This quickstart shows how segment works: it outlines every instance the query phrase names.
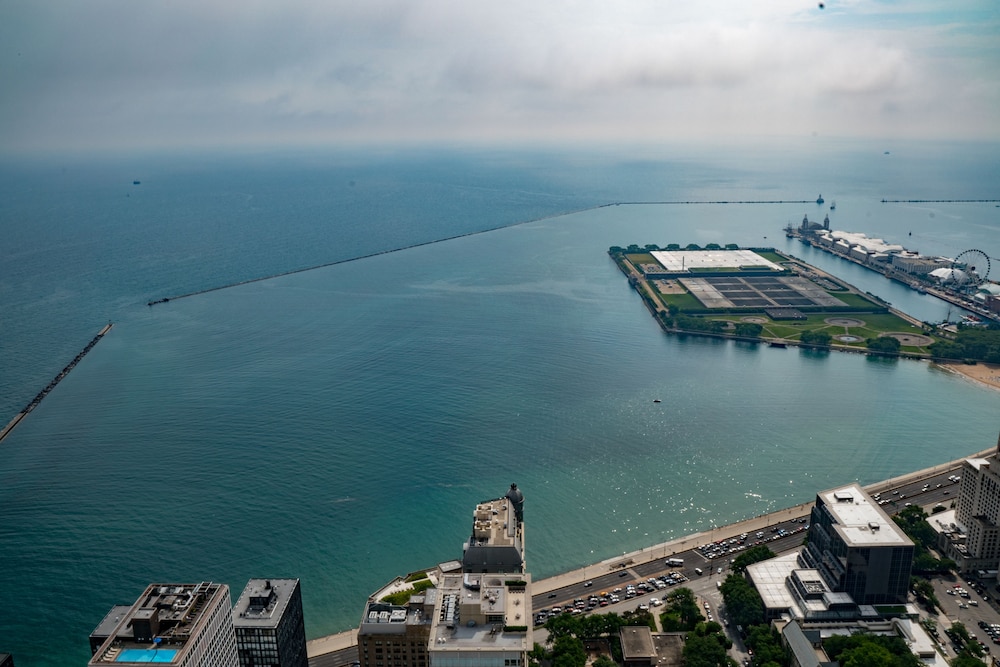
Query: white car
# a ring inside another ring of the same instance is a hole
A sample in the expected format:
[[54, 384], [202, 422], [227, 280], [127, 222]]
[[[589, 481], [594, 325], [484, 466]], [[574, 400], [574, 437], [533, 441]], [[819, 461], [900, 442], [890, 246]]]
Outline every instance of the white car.
[[663, 604], [661, 600], [656, 597], [654, 597], [649, 599], [649, 604], [653, 606], [660, 606]]

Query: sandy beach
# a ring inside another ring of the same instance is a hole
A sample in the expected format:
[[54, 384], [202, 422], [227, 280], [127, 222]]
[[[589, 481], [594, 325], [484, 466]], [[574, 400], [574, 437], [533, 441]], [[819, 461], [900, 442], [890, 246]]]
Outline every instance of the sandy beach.
[[959, 362], [937, 362], [938, 366], [950, 372], [960, 374], [971, 380], [995, 389], [1000, 390], [1000, 365], [996, 364], [989, 364], [981, 362], [973, 365]]

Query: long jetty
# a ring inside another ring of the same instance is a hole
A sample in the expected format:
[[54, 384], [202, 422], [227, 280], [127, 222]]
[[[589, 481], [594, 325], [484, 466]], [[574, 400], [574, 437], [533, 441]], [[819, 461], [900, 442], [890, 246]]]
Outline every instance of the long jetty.
[[807, 200], [685, 200], [683, 201], [632, 201], [610, 202], [496, 226], [485, 229], [431, 240], [343, 259], [225, 284], [168, 297], [161, 298], [147, 302], [150, 307], [189, 297], [296, 274], [416, 248], [497, 231], [540, 221], [562, 217], [613, 206], [674, 205], [718, 205], [741, 204], [810, 204], [815, 202]]
[[1000, 199], [888, 199], [882, 198], [881, 203], [1000, 203]]
[[37, 407], [44, 398], [54, 389], [57, 384], [69, 374], [83, 358], [113, 327], [113, 323], [109, 322], [98, 333], [49, 383], [46, 387], [39, 392], [9, 423], [0, 430], [0, 441], [1, 443], [21, 421], [28, 414]]

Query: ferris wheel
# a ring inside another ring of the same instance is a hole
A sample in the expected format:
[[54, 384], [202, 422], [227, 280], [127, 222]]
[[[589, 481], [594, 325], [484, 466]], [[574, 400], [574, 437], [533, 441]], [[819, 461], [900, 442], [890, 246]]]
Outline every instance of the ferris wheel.
[[959, 281], [963, 286], [977, 287], [987, 281], [990, 272], [991, 265], [989, 256], [980, 249], [970, 249], [962, 252], [954, 259], [951, 267], [954, 272], [959, 272], [964, 277]]

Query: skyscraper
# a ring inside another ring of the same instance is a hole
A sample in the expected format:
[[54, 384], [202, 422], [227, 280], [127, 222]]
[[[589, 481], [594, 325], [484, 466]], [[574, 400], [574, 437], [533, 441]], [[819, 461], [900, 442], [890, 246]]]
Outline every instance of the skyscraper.
[[87, 667], [104, 667], [113, 663], [117, 667], [127, 667], [154, 662], [168, 662], [174, 667], [238, 667], [238, 661], [230, 608], [229, 586], [208, 582], [197, 584], [151, 584], [128, 610], [108, 631], [108, 636], [97, 649]]
[[956, 507], [956, 521], [966, 532], [965, 551], [959, 563], [963, 569], [997, 569], [1000, 562], [1000, 437], [995, 452], [988, 457], [966, 459], [963, 464]]
[[307, 667], [306, 639], [299, 579], [251, 579], [233, 608], [232, 616], [240, 667]]

